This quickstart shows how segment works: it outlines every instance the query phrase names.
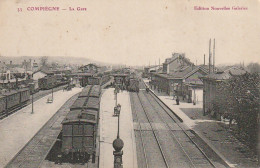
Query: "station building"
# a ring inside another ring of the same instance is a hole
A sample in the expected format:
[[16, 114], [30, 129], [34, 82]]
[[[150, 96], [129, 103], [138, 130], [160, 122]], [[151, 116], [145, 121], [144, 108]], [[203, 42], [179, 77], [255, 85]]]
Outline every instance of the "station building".
[[150, 82], [152, 89], [156, 89], [160, 92], [164, 92], [171, 96], [179, 96], [183, 100], [190, 103], [194, 101], [199, 103], [200, 101], [202, 104], [203, 98], [203, 84], [200, 78], [200, 77], [204, 76], [208, 74], [208, 70], [202, 66], [186, 66], [179, 69], [172, 73], [166, 74], [168, 73], [152, 73], [151, 82]]
[[187, 58], [186, 58], [184, 53], [173, 53], [171, 58], [167, 58], [163, 64], [162, 72], [150, 72], [151, 76], [150, 87], [159, 91], [160, 92], [164, 92], [171, 96], [177, 96], [186, 102], [192, 103], [190, 102], [203, 103], [203, 84], [200, 77], [204, 76], [208, 74], [208, 68], [206, 65], [196, 66]]
[[221, 116], [214, 111], [213, 108], [214, 101], [215, 101], [217, 97], [222, 97], [218, 94], [220, 94], [219, 89], [221, 85], [221, 81], [222, 82], [229, 79], [233, 76], [236, 76], [245, 74], [246, 72], [247, 71], [240, 67], [230, 66], [229, 66], [219, 69], [216, 73], [212, 73], [202, 77], [201, 78], [203, 82], [203, 89], [204, 87], [203, 94], [203, 108], [204, 114], [211, 114], [211, 116], [215, 116], [217, 119], [221, 119]]

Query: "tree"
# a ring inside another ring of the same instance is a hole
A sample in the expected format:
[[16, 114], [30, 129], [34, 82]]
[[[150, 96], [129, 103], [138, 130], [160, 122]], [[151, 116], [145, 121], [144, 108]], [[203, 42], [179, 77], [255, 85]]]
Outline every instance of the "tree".
[[58, 63], [53, 62], [52, 61], [51, 66], [53, 69], [57, 69], [59, 67]]
[[238, 129], [239, 134], [247, 141], [253, 146], [257, 141], [257, 119], [259, 111], [259, 101], [260, 103], [259, 94], [259, 83], [260, 79], [257, 73], [250, 74], [248, 73], [240, 76], [235, 76], [231, 77], [228, 81], [222, 83], [221, 87], [219, 89], [220, 93], [215, 101], [222, 100], [214, 106], [222, 109], [222, 113], [224, 117], [232, 120], [233, 119], [236, 121]]
[[40, 62], [41, 66], [46, 66], [48, 61], [48, 57], [46, 56], [44, 56], [40, 58]]
[[3, 84], [5, 79], [6, 81], [6, 76], [2, 74], [1, 76], [1, 80], [3, 80]]
[[260, 64], [256, 63], [250, 63], [247, 67], [250, 72], [253, 73], [260, 73]]

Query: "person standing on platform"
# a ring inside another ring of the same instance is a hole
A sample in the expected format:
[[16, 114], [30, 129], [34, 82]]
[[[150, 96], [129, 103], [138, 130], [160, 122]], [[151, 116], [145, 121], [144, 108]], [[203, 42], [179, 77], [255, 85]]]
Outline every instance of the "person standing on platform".
[[179, 101], [180, 101], [178, 96], [177, 95], [176, 101], [176, 105], [179, 105]]

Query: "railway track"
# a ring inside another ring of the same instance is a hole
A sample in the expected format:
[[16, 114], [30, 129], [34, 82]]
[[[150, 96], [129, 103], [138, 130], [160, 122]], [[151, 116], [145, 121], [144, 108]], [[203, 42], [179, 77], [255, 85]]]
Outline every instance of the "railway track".
[[6, 168], [14, 168], [18, 167], [31, 168], [35, 168], [40, 167], [41, 164], [56, 141], [57, 138], [61, 130], [61, 126], [60, 123], [66, 116], [69, 111], [69, 108], [76, 99], [77, 98], [77, 94], [76, 94], [66, 102], [50, 120], [43, 126], [27, 144], [19, 151], [16, 155], [6, 166]]
[[141, 89], [139, 93], [130, 93], [130, 96], [132, 104], [133, 116], [135, 124], [135, 133], [137, 141], [137, 150], [138, 166], [146, 168], [155, 167], [222, 167], [226, 167], [221, 164], [217, 166], [215, 164], [203, 151], [193, 140], [194, 136], [191, 131], [186, 129], [182, 124], [178, 118], [173, 113], [169, 113], [169, 111], [166, 106], [150, 93], [146, 93], [144, 88], [144, 84], [141, 84]]
[[[47, 161], [45, 160], [52, 148], [55, 144], [58, 137], [62, 129], [61, 123], [67, 115], [70, 110], [70, 107], [78, 97], [79, 93], [78, 93], [65, 102], [63, 106], [53, 115], [51, 119], [47, 122], [43, 126], [25, 146], [17, 153], [14, 157], [4, 168], [32, 168], [47, 167], [52, 168], [63, 167], [70, 167], [81, 168], [85, 167], [92, 168], [98, 168], [99, 153], [96, 154], [96, 163], [92, 164], [93, 163], [86, 163], [85, 165], [81, 165], [77, 164], [73, 165], [66, 163], [61, 164], [63, 165], [58, 165], [53, 162]], [[109, 83], [105, 83], [107, 84], [102, 85], [102, 89], [103, 88]], [[99, 148], [99, 144], [98, 146], [97, 148]]]

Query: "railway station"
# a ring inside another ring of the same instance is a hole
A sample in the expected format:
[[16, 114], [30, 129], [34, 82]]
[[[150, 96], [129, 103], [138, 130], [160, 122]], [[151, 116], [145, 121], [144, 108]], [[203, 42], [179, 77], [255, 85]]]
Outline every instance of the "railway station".
[[[203, 101], [196, 101], [194, 97], [191, 101], [187, 101], [184, 96], [175, 91], [173, 86], [170, 93], [160, 87], [166, 86], [171, 88], [171, 85], [161, 83], [160, 79], [153, 77], [158, 76], [152, 72], [148, 75], [141, 71], [129, 69], [122, 69], [102, 72], [98, 72], [97, 67], [92, 64], [81, 68], [81, 72], [73, 73], [66, 78], [70, 80], [57, 83], [57, 79], [54, 75], [50, 76], [42, 76], [38, 80], [39, 90], [35, 89], [35, 85], [30, 89], [21, 89], [3, 94], [2, 101], [8, 104], [2, 110], [3, 117], [0, 121], [0, 130], [1, 134], [0, 141], [0, 167], [24, 167], [28, 168], [39, 167], [61, 168], [66, 167], [76, 167], [103, 168], [110, 167], [141, 168], [146, 167], [153, 168], [164, 167], [168, 168], [175, 167], [210, 167], [219, 168], [240, 166], [245, 167], [255, 167], [255, 162], [245, 157], [235, 150], [240, 147], [240, 142], [232, 146], [225, 137], [232, 137], [229, 133], [223, 131], [218, 122], [204, 116], [200, 117], [203, 107]], [[17, 105], [12, 108], [8, 98], [11, 95], [16, 96]], [[229, 149], [234, 157], [230, 157], [224, 149]], [[197, 74], [199, 68], [192, 71], [191, 75]], [[238, 156], [241, 162], [236, 161]], [[199, 77], [195, 75], [191, 78]]]

